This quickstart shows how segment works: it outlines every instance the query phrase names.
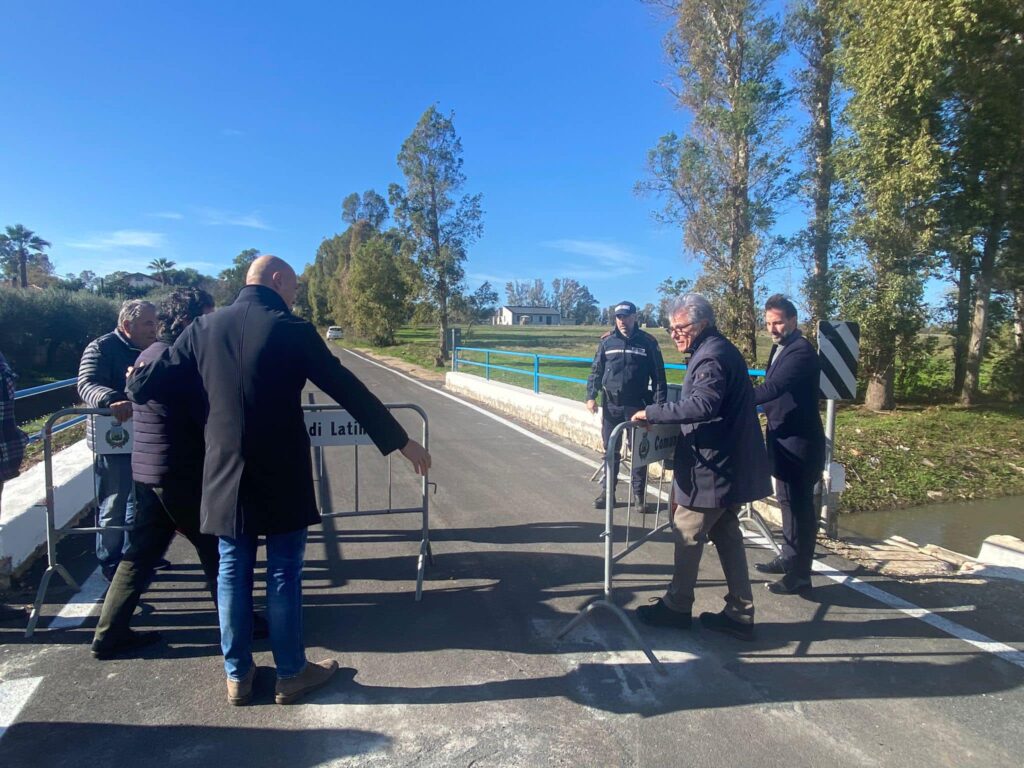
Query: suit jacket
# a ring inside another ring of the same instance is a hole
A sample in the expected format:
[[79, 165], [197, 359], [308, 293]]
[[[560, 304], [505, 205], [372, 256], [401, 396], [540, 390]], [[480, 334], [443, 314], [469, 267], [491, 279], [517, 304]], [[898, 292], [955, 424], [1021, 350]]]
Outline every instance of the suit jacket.
[[767, 420], [767, 448], [774, 476], [783, 481], [811, 481], [820, 475], [824, 460], [825, 440], [819, 410], [820, 365], [817, 354], [810, 342], [796, 329], [785, 344], [773, 346], [764, 382], [754, 389], [755, 402], [763, 407]]
[[737, 348], [714, 328], [706, 329], [694, 342], [679, 402], [647, 406], [646, 413], [650, 423], [680, 423], [681, 436], [676, 446], [673, 462], [675, 502], [687, 507], [718, 508], [741, 504], [768, 496], [772, 491], [765, 446], [753, 401], [753, 390], [745, 362]]
[[176, 388], [186, 386], [190, 377], [199, 376], [205, 401], [205, 453], [201, 518], [201, 532], [227, 537], [284, 533], [318, 523], [308, 438], [301, 406], [301, 392], [308, 379], [352, 414], [384, 454], [404, 446], [409, 436], [376, 396], [330, 352], [313, 325], [293, 315], [277, 293], [263, 286], [246, 286], [231, 306], [193, 321], [171, 349], [157, 361], [133, 375], [127, 387], [134, 402], [160, 400]]

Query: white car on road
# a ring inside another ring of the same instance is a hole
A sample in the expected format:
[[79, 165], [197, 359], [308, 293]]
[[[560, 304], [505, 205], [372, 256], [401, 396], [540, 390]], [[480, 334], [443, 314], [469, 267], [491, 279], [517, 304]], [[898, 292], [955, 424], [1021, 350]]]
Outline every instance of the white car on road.
[[327, 331], [325, 335], [327, 340], [337, 340], [343, 338], [343, 329], [338, 326], [330, 326]]

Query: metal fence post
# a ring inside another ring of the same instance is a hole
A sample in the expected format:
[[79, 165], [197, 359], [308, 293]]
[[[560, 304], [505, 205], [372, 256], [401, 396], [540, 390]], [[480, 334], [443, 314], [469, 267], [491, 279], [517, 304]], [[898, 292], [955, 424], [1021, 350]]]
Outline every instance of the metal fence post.
[[540, 368], [539, 363], [539, 355], [535, 354], [534, 357], [534, 392], [539, 394], [539, 380], [540, 382], [539, 371]]
[[490, 372], [490, 352], [489, 350], [485, 352], [485, 378], [489, 381], [491, 377]]
[[832, 494], [831, 465], [834, 453], [834, 444], [836, 409], [836, 401], [830, 398], [827, 403], [825, 434], [825, 453], [824, 470], [822, 486], [822, 510], [824, 514], [826, 527], [826, 535], [830, 538], [834, 539], [838, 538], [838, 510], [834, 502]]

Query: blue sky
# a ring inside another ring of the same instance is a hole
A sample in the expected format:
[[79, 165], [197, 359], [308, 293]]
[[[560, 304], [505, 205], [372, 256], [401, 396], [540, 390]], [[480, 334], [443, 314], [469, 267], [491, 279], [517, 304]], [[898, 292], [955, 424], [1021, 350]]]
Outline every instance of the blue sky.
[[[5, 42], [0, 48], [0, 98], [9, 110], [0, 127], [4, 182], [0, 186], [0, 225], [21, 223], [53, 243], [50, 256], [59, 273], [143, 269], [158, 256], [214, 275], [245, 247], [278, 254], [300, 268], [313, 259], [320, 240], [344, 229], [339, 206], [345, 194], [402, 181], [395, 159], [401, 144], [429, 104], [453, 113], [463, 144], [468, 193], [483, 192], [484, 232], [465, 265], [470, 289], [489, 279], [503, 298], [505, 281], [575, 277], [588, 285], [603, 306], [628, 297], [641, 304], [656, 300], [656, 285], [666, 277], [694, 276], [698, 267], [682, 253], [679, 230], [659, 225], [649, 216], [658, 201], [634, 196], [633, 184], [642, 177], [646, 152], [665, 131], [685, 129], [685, 120], [662, 85], [670, 73], [660, 44], [668, 22], [649, 6], [628, 0], [495, 3], [442, 0], [435, 2], [210, 3], [100, 2], [5, 3]], [[769, 288], [796, 291], [801, 271], [796, 266], [773, 274]]]

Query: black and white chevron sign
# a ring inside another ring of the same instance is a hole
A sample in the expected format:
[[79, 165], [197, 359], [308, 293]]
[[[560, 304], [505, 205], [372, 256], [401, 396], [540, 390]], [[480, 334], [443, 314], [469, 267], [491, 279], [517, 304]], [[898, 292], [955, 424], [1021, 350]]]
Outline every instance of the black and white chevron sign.
[[855, 322], [831, 321], [819, 321], [818, 328], [819, 362], [821, 366], [820, 389], [823, 398], [833, 400], [851, 400], [856, 397], [857, 381], [857, 369], [859, 353], [859, 324]]

